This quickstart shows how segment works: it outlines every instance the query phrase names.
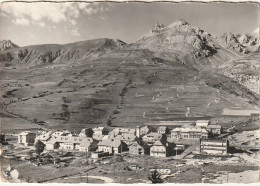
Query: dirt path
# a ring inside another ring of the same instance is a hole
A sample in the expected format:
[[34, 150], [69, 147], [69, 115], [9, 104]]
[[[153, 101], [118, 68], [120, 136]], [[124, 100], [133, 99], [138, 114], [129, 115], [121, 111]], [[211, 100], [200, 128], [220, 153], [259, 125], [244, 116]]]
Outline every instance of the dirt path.
[[64, 178], [65, 179], [70, 179], [81, 178], [79, 177], [84, 178], [91, 178], [98, 179], [104, 181], [104, 183], [112, 183], [114, 180], [108, 177], [100, 176], [89, 176], [83, 175], [85, 176], [76, 176]]

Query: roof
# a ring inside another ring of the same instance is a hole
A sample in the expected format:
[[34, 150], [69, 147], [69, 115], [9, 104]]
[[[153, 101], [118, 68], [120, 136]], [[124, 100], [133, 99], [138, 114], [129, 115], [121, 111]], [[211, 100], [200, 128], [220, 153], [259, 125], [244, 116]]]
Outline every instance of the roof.
[[220, 129], [223, 128], [219, 125], [209, 125], [205, 128], [213, 128]]
[[154, 133], [150, 133], [145, 136], [150, 137], [155, 137], [159, 138], [160, 137], [161, 139], [162, 135], [163, 134], [156, 133], [152, 132]]
[[36, 134], [29, 131], [24, 131], [19, 134], [20, 135], [24, 135], [33, 134], [37, 135]]
[[179, 128], [180, 127], [173, 129], [172, 132], [195, 132], [208, 133], [205, 129], [197, 127], [187, 127]]
[[96, 131], [102, 131], [107, 129], [104, 127], [96, 127], [91, 130]]
[[181, 131], [181, 128], [178, 127], [172, 130], [170, 131], [173, 132], [177, 132]]
[[[89, 138], [85, 138], [80, 142], [80, 145], [79, 145], [80, 147], [89, 147], [95, 141], [91, 138], [89, 139]], [[90, 140], [91, 139], [91, 140]]]
[[161, 141], [157, 141], [152, 145], [155, 146], [166, 146], [164, 145], [163, 145]]
[[103, 139], [104, 135], [97, 135], [94, 133], [92, 137], [94, 139], [99, 141]]
[[102, 139], [103, 140], [107, 139], [111, 136], [108, 135], [104, 135]]
[[105, 140], [103, 140], [98, 143], [98, 146], [104, 146], [115, 147], [119, 147], [121, 144], [121, 140], [107, 139]]
[[115, 134], [122, 133], [134, 133], [137, 131], [135, 129], [131, 128], [116, 128], [112, 130], [111, 133], [117, 133]]
[[80, 132], [85, 132], [87, 130], [92, 130], [92, 128], [84, 128], [80, 130], [82, 131]]
[[159, 130], [167, 130], [167, 127], [166, 126], [162, 126], [157, 129]]
[[60, 136], [56, 137], [53, 138], [55, 138], [55, 142], [68, 143], [81, 143], [84, 139], [84, 141], [88, 141], [92, 142], [94, 140], [91, 138], [87, 138], [72, 136]]
[[209, 120], [197, 120], [196, 123], [209, 123]]
[[51, 132], [48, 132], [37, 136], [36, 139], [39, 140], [44, 140], [42, 141], [48, 140], [51, 136]]
[[122, 133], [122, 138], [120, 139], [128, 141], [133, 141], [137, 138], [134, 134], [130, 133], [124, 133], [123, 135]]
[[132, 143], [129, 147], [143, 148], [141, 145], [136, 142]]

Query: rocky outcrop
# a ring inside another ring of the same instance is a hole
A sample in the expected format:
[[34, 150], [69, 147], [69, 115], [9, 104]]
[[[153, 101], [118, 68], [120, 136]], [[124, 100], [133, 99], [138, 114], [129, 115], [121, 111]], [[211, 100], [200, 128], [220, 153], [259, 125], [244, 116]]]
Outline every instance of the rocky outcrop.
[[2, 40], [4, 41], [0, 41], [0, 51], [4, 51], [5, 50], [14, 48], [18, 48], [19, 46], [16, 45], [9, 40]]
[[237, 34], [229, 33], [225, 33], [221, 35], [216, 37], [217, 41], [221, 44], [226, 48], [238, 53], [249, 54], [247, 53], [258, 52], [260, 51], [260, 40], [257, 38], [248, 34]]

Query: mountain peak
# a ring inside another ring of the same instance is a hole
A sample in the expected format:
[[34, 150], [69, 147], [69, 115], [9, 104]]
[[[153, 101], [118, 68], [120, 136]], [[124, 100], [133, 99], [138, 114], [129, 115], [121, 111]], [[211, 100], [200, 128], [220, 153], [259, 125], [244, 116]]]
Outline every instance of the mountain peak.
[[164, 24], [156, 23], [156, 24], [153, 28], [152, 30], [159, 30], [165, 28], [165, 25]]
[[186, 20], [182, 19], [178, 19], [176, 22], [177, 24], [182, 25], [190, 25]]
[[1, 51], [13, 48], [17, 48], [18, 46], [13, 43], [9, 40], [3, 40], [1, 41], [0, 42], [0, 51]]

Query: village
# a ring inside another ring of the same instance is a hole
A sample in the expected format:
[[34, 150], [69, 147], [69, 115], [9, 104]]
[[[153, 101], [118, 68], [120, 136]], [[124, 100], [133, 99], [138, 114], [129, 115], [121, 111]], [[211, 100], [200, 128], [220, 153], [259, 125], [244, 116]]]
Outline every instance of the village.
[[[17, 143], [21, 145], [28, 146], [34, 145], [37, 141], [41, 141], [45, 146], [46, 151], [62, 150], [67, 151], [72, 151], [91, 152], [91, 157], [98, 158], [104, 156], [126, 152], [130, 154], [142, 155], [145, 154], [156, 157], [167, 157], [175, 155], [183, 151], [185, 151], [188, 146], [196, 146], [200, 147], [198, 152], [201, 153], [227, 155], [229, 148], [228, 140], [219, 138], [219, 137], [223, 132], [221, 125], [213, 125], [207, 120], [199, 120], [194, 124], [190, 124], [189, 126], [177, 127], [171, 130], [166, 126], [161, 126], [156, 129], [150, 126], [138, 126], [135, 128], [115, 128], [110, 131], [106, 127], [85, 128], [78, 134], [72, 134], [69, 130], [59, 131], [48, 131], [40, 130], [38, 134], [28, 131], [24, 131], [19, 134]], [[230, 128], [227, 132], [231, 132]]]
[[[212, 168], [213, 165], [220, 164], [224, 165], [232, 163], [230, 168], [238, 164], [246, 164], [245, 168], [252, 170], [256, 169], [257, 165], [251, 156], [256, 149], [241, 148], [241, 146], [230, 146], [228, 136], [236, 133], [236, 127], [225, 128], [217, 124], [213, 124], [208, 120], [198, 120], [184, 125], [171, 128], [167, 126], [156, 126], [144, 125], [133, 128], [108, 128], [104, 127], [86, 128], [82, 129], [78, 134], [65, 130], [56, 131], [52, 130], [24, 131], [14, 135], [11, 142], [8, 142], [7, 148], [3, 148], [3, 157], [9, 160], [7, 164], [12, 161], [19, 162], [15, 169], [29, 168], [25, 176], [19, 171], [20, 176], [15, 179], [23, 180], [29, 182], [75, 182], [75, 175], [79, 175], [77, 182], [88, 182], [99, 183], [101, 178], [104, 182], [117, 182], [121, 183], [150, 182], [147, 178], [151, 171], [157, 169], [164, 179], [171, 181], [173, 180], [185, 183], [189, 178], [178, 177], [177, 175], [184, 171], [190, 170], [191, 176], [194, 180], [188, 180], [195, 183], [203, 181], [212, 180], [206, 176], [215, 176], [211, 172], [203, 178], [204, 172], [201, 172], [201, 166], [205, 165]], [[48, 177], [41, 177], [41, 175], [33, 175], [36, 167], [40, 171], [53, 170], [53, 174]], [[242, 152], [249, 154], [243, 161], [235, 155]], [[194, 168], [200, 170], [200, 181], [195, 178]], [[5, 173], [6, 177], [10, 177], [10, 172], [12, 168], [7, 167]], [[2, 141], [7, 137], [2, 136]], [[63, 172], [59, 171], [64, 168]], [[250, 161], [247, 157], [251, 157]], [[92, 173], [92, 177], [88, 174]], [[96, 178], [97, 174], [100, 178]], [[75, 169], [71, 170], [73, 166]]]

